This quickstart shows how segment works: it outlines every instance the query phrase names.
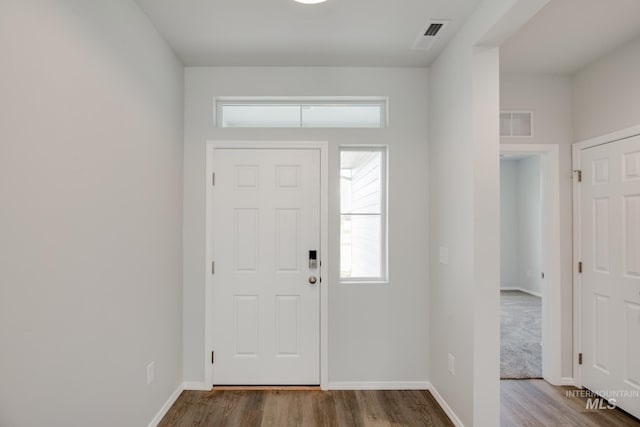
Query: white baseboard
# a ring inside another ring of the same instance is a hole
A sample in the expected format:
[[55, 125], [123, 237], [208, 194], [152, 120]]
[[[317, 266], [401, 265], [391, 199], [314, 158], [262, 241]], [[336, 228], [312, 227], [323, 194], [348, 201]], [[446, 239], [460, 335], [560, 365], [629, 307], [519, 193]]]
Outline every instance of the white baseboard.
[[452, 409], [438, 392], [436, 388], [429, 382], [427, 382], [428, 386], [428, 389], [436, 401], [444, 411], [449, 418], [456, 427], [464, 427], [464, 425]]
[[210, 386], [206, 386], [204, 382], [184, 382], [183, 386], [184, 390], [197, 391], [211, 391], [212, 387]]
[[560, 379], [560, 385], [563, 386], [575, 386], [575, 379], [572, 377], [563, 377], [561, 378]]
[[330, 390], [428, 390], [429, 386], [429, 382], [425, 381], [384, 381], [380, 382], [329, 382], [327, 389]]
[[157, 413], [147, 427], [156, 427], [172, 406], [178, 398], [184, 389], [184, 384], [180, 383], [174, 392], [170, 396]]
[[532, 291], [524, 288], [518, 287], [501, 287], [500, 290], [503, 291], [520, 291], [537, 297], [542, 298], [542, 294], [538, 292]]

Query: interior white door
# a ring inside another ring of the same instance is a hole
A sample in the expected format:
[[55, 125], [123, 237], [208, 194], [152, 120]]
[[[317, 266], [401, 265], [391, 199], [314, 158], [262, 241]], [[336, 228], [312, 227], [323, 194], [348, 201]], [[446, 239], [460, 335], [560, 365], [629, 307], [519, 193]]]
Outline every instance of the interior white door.
[[582, 150], [581, 157], [582, 181], [580, 185], [580, 206], [583, 272], [581, 277], [582, 289], [582, 347], [583, 357], [582, 380], [585, 387], [607, 398], [615, 398], [617, 406], [640, 418], [640, 142], [640, 136]]
[[[318, 385], [320, 377], [320, 279], [319, 275], [320, 243], [320, 151], [316, 149], [214, 149], [215, 185], [213, 191], [213, 254], [214, 258], [212, 331], [215, 356], [213, 371], [214, 385]], [[316, 251], [317, 267], [310, 264], [310, 251]]]

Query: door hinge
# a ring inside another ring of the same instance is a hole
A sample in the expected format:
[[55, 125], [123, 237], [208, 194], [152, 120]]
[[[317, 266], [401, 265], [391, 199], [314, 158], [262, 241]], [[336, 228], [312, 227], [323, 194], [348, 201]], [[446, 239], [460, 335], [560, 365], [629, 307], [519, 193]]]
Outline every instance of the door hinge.
[[211, 268], [211, 273], [212, 275], [215, 274], [215, 263], [216, 262], [212, 261]]
[[578, 182], [582, 182], [582, 171], [580, 170], [575, 170], [573, 171], [577, 174], [577, 178]]
[[212, 186], [215, 186], [215, 173], [212, 173]]
[[583, 361], [583, 355], [584, 354], [580, 353], [578, 355], [578, 361], [579, 365], [582, 365]]
[[214, 353], [216, 352], [212, 351], [211, 354], [211, 364], [214, 364]]
[[583, 271], [583, 266], [581, 261], [579, 262], [578, 263], [578, 273], [582, 273]]

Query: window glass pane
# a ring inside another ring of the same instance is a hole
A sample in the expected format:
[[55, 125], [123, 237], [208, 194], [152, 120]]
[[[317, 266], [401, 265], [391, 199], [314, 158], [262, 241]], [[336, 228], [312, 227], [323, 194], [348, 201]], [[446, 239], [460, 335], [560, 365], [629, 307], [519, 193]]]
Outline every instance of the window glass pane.
[[386, 218], [385, 193], [386, 189], [385, 150], [373, 148], [354, 149], [341, 149], [340, 156], [341, 167], [340, 172], [341, 246], [340, 273], [342, 279], [379, 281], [386, 280]]
[[351, 212], [351, 203], [352, 195], [351, 191], [352, 175], [352, 170], [343, 168], [341, 171], [340, 187], [341, 207], [341, 212]]
[[278, 97], [271, 99], [263, 97], [252, 98], [246, 97], [228, 97], [231, 99], [216, 99], [215, 104], [217, 115], [217, 126], [229, 128], [380, 128], [386, 126], [386, 101], [377, 97], [368, 97], [372, 99], [321, 99], [315, 100], [307, 98], [300, 99], [285, 97]]
[[302, 127], [315, 127], [319, 128], [328, 127], [338, 128], [342, 127], [355, 128], [376, 128], [381, 127], [381, 105], [363, 105], [354, 104], [350, 105], [302, 105]]
[[380, 278], [382, 275], [382, 227], [380, 215], [341, 215], [341, 278]]
[[378, 151], [354, 151], [341, 151], [341, 213], [374, 213], [378, 214], [382, 213], [383, 192], [383, 175], [382, 152]]
[[235, 127], [246, 128], [259, 127], [263, 128], [276, 127], [300, 127], [300, 105], [222, 105], [220, 110], [222, 121], [222, 127]]

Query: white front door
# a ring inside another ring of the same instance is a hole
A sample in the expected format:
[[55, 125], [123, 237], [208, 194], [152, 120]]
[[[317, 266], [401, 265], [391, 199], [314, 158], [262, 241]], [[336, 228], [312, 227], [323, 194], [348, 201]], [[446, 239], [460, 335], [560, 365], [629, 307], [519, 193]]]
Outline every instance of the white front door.
[[580, 205], [583, 272], [581, 276], [582, 290], [582, 349], [583, 357], [582, 382], [585, 387], [607, 398], [614, 398], [618, 406], [640, 418], [640, 136], [619, 141], [582, 150], [581, 155], [582, 181], [580, 185]]
[[[215, 357], [213, 368], [213, 380], [215, 385], [317, 385], [320, 381], [320, 279], [319, 274], [320, 246], [320, 149], [214, 149], [215, 185], [213, 189], [213, 257], [214, 261], [212, 326]], [[309, 259], [315, 257], [318, 265], [314, 267]]]

